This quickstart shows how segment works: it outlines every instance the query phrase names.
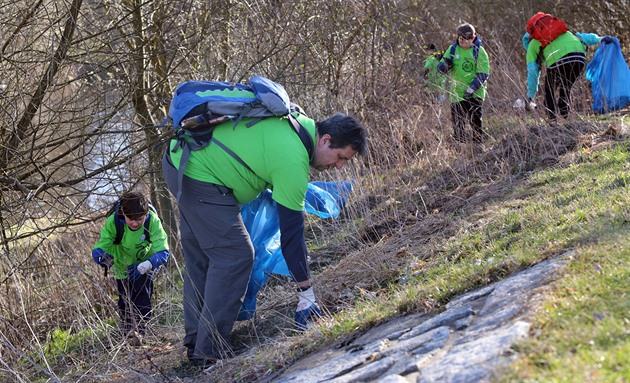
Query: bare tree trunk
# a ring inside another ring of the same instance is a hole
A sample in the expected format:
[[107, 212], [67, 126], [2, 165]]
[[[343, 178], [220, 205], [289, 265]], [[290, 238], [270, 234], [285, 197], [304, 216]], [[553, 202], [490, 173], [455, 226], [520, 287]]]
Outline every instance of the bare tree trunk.
[[61, 63], [66, 57], [76, 26], [77, 18], [82, 4], [82, 0], [73, 0], [65, 26], [58, 47], [49, 64], [33, 96], [20, 120], [12, 133], [4, 150], [4, 154], [0, 160], [0, 168], [4, 168], [15, 156], [20, 143], [28, 133], [28, 127], [40, 106], [48, 88], [53, 84], [53, 81]]
[[[152, 117], [147, 101], [147, 95], [150, 93], [147, 70], [149, 62], [148, 58], [153, 57], [154, 66], [157, 70], [157, 83], [166, 84], [166, 72], [164, 66], [164, 61], [160, 62], [160, 54], [162, 47], [159, 39], [148, 39], [144, 32], [145, 24], [142, 12], [143, 1], [134, 0], [132, 11], [134, 30], [134, 35], [131, 40], [134, 54], [135, 76], [132, 99], [138, 122], [142, 126], [146, 136], [148, 151], [148, 165], [147, 174], [149, 181], [151, 198], [154, 203], [163, 222], [164, 227], [169, 235], [169, 246], [174, 252], [177, 248], [178, 238], [178, 227], [172, 203], [162, 175], [161, 168], [162, 151], [163, 145], [159, 144], [161, 137]], [[160, 37], [161, 14], [158, 9], [154, 16], [156, 23], [152, 26], [156, 27], [155, 35]]]

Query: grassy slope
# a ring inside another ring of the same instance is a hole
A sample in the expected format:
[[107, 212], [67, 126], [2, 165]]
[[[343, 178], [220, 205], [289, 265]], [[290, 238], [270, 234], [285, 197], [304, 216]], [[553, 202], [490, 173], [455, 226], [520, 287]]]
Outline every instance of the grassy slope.
[[565, 276], [556, 283], [553, 293], [545, 302], [534, 319], [534, 337], [518, 347], [525, 357], [520, 360], [505, 380], [510, 381], [520, 378], [524, 380], [587, 382], [592, 381], [615, 382], [627, 382], [630, 378], [630, 291], [628, 283], [630, 278], [630, 145], [626, 142], [597, 152], [584, 152], [577, 158], [577, 162], [565, 168], [540, 172], [530, 179], [521, 193], [529, 196], [522, 216], [530, 227], [537, 227], [523, 239], [530, 239], [532, 249], [574, 248], [578, 250], [578, 255]]
[[[505, 381], [627, 382], [630, 375], [630, 300], [628, 296], [630, 245], [630, 138], [604, 136], [605, 125], [588, 125], [579, 138], [571, 137], [564, 146], [561, 131], [553, 134], [530, 127], [484, 152], [441, 165], [431, 164], [432, 171], [412, 170], [388, 177], [400, 180], [398, 185], [382, 185], [382, 194], [370, 188], [370, 209], [360, 220], [345, 221], [346, 228], [335, 225], [318, 229], [319, 247], [311, 253], [319, 265], [315, 277], [319, 300], [331, 315], [313, 331], [303, 335], [292, 335], [278, 329], [288, 324], [295, 304], [291, 285], [279, 283], [260, 292], [258, 324], [239, 323], [236, 330], [237, 339], [253, 349], [227, 361], [208, 376], [177, 368], [184, 359], [181, 347], [181, 323], [168, 322], [156, 327], [156, 336], [140, 351], [119, 346], [117, 340], [77, 339], [73, 348], [66, 339], [59, 350], [61, 363], [50, 366], [63, 381], [107, 382], [180, 381], [192, 378], [199, 382], [230, 381], [255, 381], [284, 368], [309, 351], [360, 332], [395, 315], [406, 312], [437, 311], [458, 293], [491, 283], [542, 260], [575, 248], [577, 255], [562, 278], [558, 280], [534, 318], [531, 339], [517, 346], [523, 357], [505, 372]], [[45, 375], [32, 370], [25, 381], [46, 381]], [[164, 311], [155, 316], [165, 318]]]
[[[439, 244], [427, 246], [414, 223], [402, 225], [401, 234], [385, 238], [376, 251], [362, 250], [360, 257], [369, 258], [384, 254], [391, 259], [404, 259], [403, 263], [393, 262], [407, 283], [401, 284], [398, 278], [385, 286], [383, 280], [367, 288], [370, 292], [336, 315], [335, 321], [322, 323], [319, 333], [283, 342], [273, 353], [267, 346], [261, 353], [268, 355], [256, 370], [260, 371], [264, 364], [277, 367], [317, 346], [314, 339], [324, 344], [358, 329], [367, 328], [397, 313], [437, 309], [456, 294], [490, 283], [547, 258], [575, 249], [577, 254], [566, 273], [553, 287], [552, 292], [535, 317], [531, 340], [518, 346], [524, 357], [507, 374], [506, 381], [626, 381], [630, 375], [630, 351], [629, 330], [630, 298], [628, 294], [630, 255], [630, 155], [630, 141], [626, 139], [586, 145], [560, 157], [559, 162], [549, 167], [537, 168], [491, 197], [482, 198], [484, 205], [462, 215], [457, 209], [448, 214], [448, 220], [459, 222], [453, 236], [448, 229]], [[241, 365], [242, 370], [230, 377], [247, 380], [256, 376], [252, 369]], [[345, 275], [321, 276], [320, 284], [349, 276]], [[340, 270], [359, 263], [355, 259], [335, 268]], [[294, 349], [287, 352], [279, 350], [292, 344]], [[474, 194], [482, 193], [484, 187], [474, 188]], [[371, 268], [384, 261], [380, 259], [370, 264]], [[422, 253], [426, 247], [432, 247], [428, 254]], [[233, 373], [239, 367], [226, 369]]]

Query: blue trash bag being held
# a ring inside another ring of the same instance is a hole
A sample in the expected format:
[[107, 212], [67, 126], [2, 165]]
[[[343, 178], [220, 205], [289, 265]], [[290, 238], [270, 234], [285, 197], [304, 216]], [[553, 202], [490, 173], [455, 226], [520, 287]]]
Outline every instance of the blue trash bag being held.
[[[314, 181], [309, 184], [309, 190], [306, 195], [305, 200], [305, 209], [308, 213], [315, 214], [323, 218], [337, 217], [340, 209], [344, 208], [346, 203], [346, 199], [352, 188], [354, 181], [348, 181], [331, 182], [319, 181]], [[330, 200], [331, 196], [335, 200]], [[328, 193], [322, 193], [323, 190]]]
[[592, 109], [596, 112], [601, 114], [615, 111], [624, 108], [630, 101], [630, 70], [623, 56], [619, 42], [616, 37], [613, 37], [602, 42], [596, 51], [593, 58], [586, 67], [586, 79], [592, 83], [591, 87], [593, 100]]
[[[267, 281], [270, 274], [275, 274], [291, 276], [281, 251], [279, 221], [276, 204], [272, 199], [272, 194], [271, 190], [265, 190], [254, 200], [240, 207], [244, 224], [250, 236], [255, 252], [253, 268], [245, 297], [237, 319], [240, 321], [250, 319], [255, 315], [257, 294]], [[345, 200], [352, 187], [352, 181], [338, 182], [318, 182], [309, 183], [305, 199], [305, 210], [322, 218], [335, 218], [339, 216], [339, 211], [345, 204]]]

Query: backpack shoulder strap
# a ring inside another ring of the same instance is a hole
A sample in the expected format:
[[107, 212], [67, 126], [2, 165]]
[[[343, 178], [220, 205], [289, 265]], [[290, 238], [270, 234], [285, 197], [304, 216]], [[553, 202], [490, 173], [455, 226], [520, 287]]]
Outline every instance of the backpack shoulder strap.
[[309, 156], [309, 161], [312, 160], [314, 152], [314, 143], [310, 134], [292, 113], [289, 113], [288, 116], [289, 123], [296, 132], [302, 143], [306, 149]]
[[[478, 61], [479, 47], [478, 45], [474, 44], [473, 45], [473, 55], [475, 60], [475, 64]], [[458, 44], [457, 43], [453, 43], [450, 48], [450, 52], [451, 58], [453, 58], [455, 54], [456, 48]]]
[[[298, 136], [307, 151], [309, 158], [309, 163], [311, 159], [312, 161], [314, 150], [314, 143], [310, 134], [293, 115], [290, 113], [287, 115], [289, 124]], [[244, 162], [238, 155], [224, 144], [218, 140], [214, 137], [210, 140], [217, 145], [237, 161], [251, 172], [255, 174], [252, 168]]]
[[114, 221], [116, 232], [115, 238], [113, 242], [114, 245], [118, 245], [121, 243], [124, 232], [124, 223], [120, 221], [120, 201], [118, 201], [114, 206]]
[[[151, 223], [150, 213], [148, 213], [144, 223], [144, 228], [145, 240], [150, 243], [150, 221]], [[149, 211], [154, 213], [157, 214], [157, 212], [155, 208], [150, 201], [148, 203]]]
[[217, 145], [237, 161], [251, 172], [255, 174], [255, 173], [242, 159], [242, 158], [224, 144], [218, 140], [214, 137], [210, 140]]

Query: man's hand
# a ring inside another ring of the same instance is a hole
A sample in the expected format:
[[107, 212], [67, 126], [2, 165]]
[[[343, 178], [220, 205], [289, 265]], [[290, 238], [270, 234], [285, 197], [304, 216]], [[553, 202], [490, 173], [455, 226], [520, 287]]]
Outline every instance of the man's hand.
[[463, 96], [464, 99], [467, 100], [471, 99], [473, 97], [475, 90], [470, 87], [468, 87], [465, 92]]
[[145, 261], [140, 263], [137, 267], [138, 272], [139, 272], [142, 274], [144, 274], [148, 272], [153, 269], [153, 267], [152, 263], [148, 260]]
[[304, 291], [298, 291], [298, 297], [299, 299], [297, 308], [295, 314], [295, 323], [297, 331], [305, 331], [312, 327], [315, 321], [321, 317], [322, 313], [316, 301], [312, 287], [310, 287]]
[[525, 109], [528, 111], [533, 111], [537, 106], [537, 104], [532, 101], [532, 98], [528, 98], [527, 101], [527, 103], [525, 105]]
[[600, 44], [609, 44], [614, 42], [613, 37], [609, 36], [605, 36], [600, 39]]

